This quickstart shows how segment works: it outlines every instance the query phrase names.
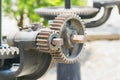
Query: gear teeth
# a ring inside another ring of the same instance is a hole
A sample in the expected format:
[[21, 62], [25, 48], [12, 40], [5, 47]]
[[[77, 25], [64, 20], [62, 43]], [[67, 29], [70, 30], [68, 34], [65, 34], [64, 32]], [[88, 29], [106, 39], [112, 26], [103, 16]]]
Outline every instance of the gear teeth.
[[[63, 27], [63, 25], [66, 21], [67, 20], [71, 18], [77, 18], [79, 21], [80, 19], [80, 21], [82, 25], [83, 26], [84, 26], [83, 22], [79, 16], [74, 14], [60, 14], [62, 15], [58, 15], [55, 19], [56, 20], [53, 20], [52, 24], [50, 24], [51, 27], [50, 28], [51, 30], [55, 30], [56, 31], [60, 34], [61, 34], [61, 31]], [[74, 63], [79, 59], [80, 55], [78, 56], [76, 57], [78, 58], [69, 59], [66, 57], [64, 53], [60, 52], [55, 52], [57, 53], [51, 53], [52, 56], [55, 61], [61, 63], [65, 63], [69, 64]], [[85, 27], [83, 27], [83, 30], [85, 30]]]
[[15, 51], [16, 54], [19, 55], [19, 49], [16, 47], [14, 47]]
[[50, 29], [56, 30], [60, 30], [60, 28], [58, 27], [51, 27]]
[[47, 35], [43, 36], [45, 35], [38, 35], [39, 39], [40, 37], [46, 39], [50, 36]]
[[[49, 15], [50, 16], [56, 16], [62, 14], [71, 14], [75, 15], [73, 14], [82, 15], [89, 15], [97, 13], [99, 10], [100, 9], [90, 7], [80, 8], [81, 7], [77, 7], [75, 8], [68, 9], [58, 8], [43, 8], [35, 10], [35, 12], [41, 15], [45, 16]], [[61, 15], [61, 17], [62, 17], [62, 16]], [[64, 17], [64, 16], [63, 15], [63, 17]]]
[[[6, 51], [6, 53], [8, 56], [11, 52], [10, 48], [6, 48], [5, 53]], [[12, 55], [14, 55], [13, 53]]]
[[44, 44], [43, 42], [43, 44], [37, 43], [37, 46], [41, 46], [46, 47], [48, 46], [48, 44]]
[[59, 23], [52, 23], [49, 25], [54, 26], [61, 26], [63, 24]]
[[41, 38], [43, 39], [37, 39], [37, 42], [47, 43], [49, 41], [42, 38], [43, 37], [39, 37], [37, 38]]
[[48, 46], [49, 40], [48, 41], [50, 34], [51, 33], [47, 30], [44, 30], [40, 32], [39, 33], [37, 36], [36, 42], [38, 42], [36, 44], [40, 51], [44, 52], [48, 52], [49, 48], [49, 44]]
[[0, 54], [3, 55], [4, 55], [5, 51], [5, 49], [3, 48], [1, 49], [0, 50]]
[[14, 58], [18, 56], [19, 54], [19, 49], [16, 47], [11, 47], [5, 46], [7, 47], [3, 46], [2, 47], [0, 50], [0, 58], [5, 58], [3, 59], [10, 58]]
[[[55, 36], [56, 39], [58, 36], [57, 34], [56, 36], [56, 32], [52, 30], [48, 29], [43, 29], [45, 30], [41, 30], [41, 32], [39, 32], [36, 38], [36, 45], [38, 50], [42, 52], [48, 53], [52, 53], [53, 50], [53, 52], [57, 50], [59, 49], [56, 49], [57, 47], [52, 45], [52, 40]], [[53, 47], [54, 49], [52, 49]]]
[[67, 18], [57, 17], [54, 19], [61, 20], [65, 20]]
[[53, 20], [54, 23], [62, 23], [63, 25], [63, 20]]

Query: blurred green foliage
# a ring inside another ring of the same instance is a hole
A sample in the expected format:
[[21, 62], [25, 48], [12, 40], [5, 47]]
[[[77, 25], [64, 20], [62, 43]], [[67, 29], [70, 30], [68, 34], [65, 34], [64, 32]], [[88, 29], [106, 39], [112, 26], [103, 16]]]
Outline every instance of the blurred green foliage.
[[[25, 18], [28, 18], [30, 22], [35, 22], [44, 20], [38, 16], [38, 15], [34, 13], [34, 9], [43, 7], [58, 6], [64, 6], [64, 0], [3, 0], [3, 8], [4, 14], [5, 14], [10, 17], [13, 18], [15, 18], [17, 22], [19, 27], [23, 27]], [[86, 4], [86, 0], [72, 0], [72, 5], [78, 6], [81, 5], [85, 6]]]

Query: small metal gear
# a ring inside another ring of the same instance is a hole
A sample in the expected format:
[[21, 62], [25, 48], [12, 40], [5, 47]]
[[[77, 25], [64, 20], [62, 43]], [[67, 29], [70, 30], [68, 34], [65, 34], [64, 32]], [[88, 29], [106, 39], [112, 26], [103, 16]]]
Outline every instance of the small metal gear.
[[[19, 49], [16, 47], [4, 46], [3, 45], [0, 49], [0, 59], [7, 59], [14, 58], [18, 57], [19, 53]], [[7, 45], [6, 43], [5, 45]]]
[[68, 9], [67, 9], [60, 7], [52, 7], [50, 8], [40, 8], [35, 10], [36, 13], [43, 17], [47, 18], [48, 19], [52, 19], [58, 15], [63, 14], [76, 14], [80, 16], [81, 17], [85, 18], [89, 17], [87, 18], [94, 17], [99, 11], [99, 9], [98, 8], [86, 7], [75, 7]]
[[[50, 29], [42, 29], [41, 32], [39, 32], [36, 39], [36, 44], [38, 49], [40, 50], [41, 52], [52, 53], [59, 51], [59, 47], [62, 44], [62, 39], [59, 39], [60, 36], [58, 35], [58, 33], [55, 32], [56, 31], [50, 30]], [[59, 40], [58, 39], [59, 39]]]
[[74, 14], [63, 14], [58, 16], [54, 19], [56, 20], [51, 21], [53, 22], [49, 24], [51, 25], [50, 29], [53, 30], [57, 31], [60, 35], [60, 39], [61, 38], [63, 39], [63, 43], [64, 43], [60, 48], [60, 52], [52, 53], [51, 54], [56, 61], [62, 63], [72, 63], [76, 62], [79, 58], [80, 56], [80, 52], [84, 51], [83, 50], [85, 38], [85, 29], [80, 17]]

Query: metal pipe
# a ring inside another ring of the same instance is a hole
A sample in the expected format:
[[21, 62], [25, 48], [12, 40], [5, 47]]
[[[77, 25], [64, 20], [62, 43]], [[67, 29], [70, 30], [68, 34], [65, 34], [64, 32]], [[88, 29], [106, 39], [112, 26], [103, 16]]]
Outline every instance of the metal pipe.
[[111, 14], [111, 12], [113, 8], [114, 7], [111, 7], [107, 8], [109, 7], [104, 7], [104, 12], [103, 16], [99, 19], [95, 21], [92, 21], [88, 23], [85, 23], [86, 27], [87, 28], [91, 28], [98, 27], [106, 22]]
[[65, 9], [70, 9], [71, 7], [71, 0], [65, 0]]
[[94, 7], [99, 8], [101, 8], [101, 6], [116, 6], [114, 5], [119, 6], [120, 5], [120, 1], [112, 0], [114, 1], [103, 1], [99, 2], [99, 1], [94, 2]]
[[23, 43], [23, 48], [26, 49], [36, 49], [36, 42], [35, 44], [37, 33], [38, 35], [38, 31], [33, 31], [35, 32], [19, 32], [15, 35], [14, 40], [15, 44], [21, 43], [22, 45]]
[[111, 12], [113, 8], [113, 6], [116, 6], [114, 5], [118, 6], [119, 11], [120, 11], [119, 7], [120, 9], [119, 5], [120, 7], [120, 1], [104, 1], [106, 2], [102, 1], [104, 2], [94, 2], [94, 7], [100, 9], [101, 9], [102, 6], [104, 8], [104, 12], [103, 16], [99, 19], [95, 21], [92, 21], [88, 23], [85, 23], [86, 27], [87, 28], [91, 28], [98, 27], [103, 24], [107, 21], [111, 14]]
[[20, 43], [24, 45], [21, 46], [25, 49], [36, 49], [36, 42], [35, 44], [37, 33], [38, 35], [38, 31], [31, 32], [19, 31], [21, 32], [17, 32], [15, 35], [7, 37], [8, 44], [11, 46], [14, 46], [20, 44]]

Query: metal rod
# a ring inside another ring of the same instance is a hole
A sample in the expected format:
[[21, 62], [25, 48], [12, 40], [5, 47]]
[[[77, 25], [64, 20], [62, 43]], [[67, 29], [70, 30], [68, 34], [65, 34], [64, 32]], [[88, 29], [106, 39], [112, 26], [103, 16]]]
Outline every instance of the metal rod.
[[71, 0], [65, 0], [65, 7], [66, 9], [70, 9], [71, 7]]
[[2, 22], [1, 23], [2, 19], [1, 21], [2, 16], [1, 18], [2, 14], [2, 0], [0, 0], [0, 46], [2, 46], [2, 35], [1, 37], [2, 33], [2, 26], [1, 24]]
[[73, 35], [73, 37], [71, 39], [72, 43], [84, 43], [85, 41], [85, 36], [81, 35]]

